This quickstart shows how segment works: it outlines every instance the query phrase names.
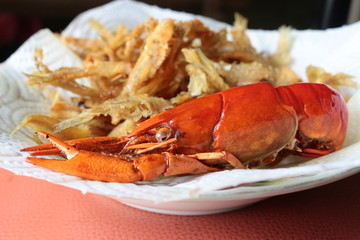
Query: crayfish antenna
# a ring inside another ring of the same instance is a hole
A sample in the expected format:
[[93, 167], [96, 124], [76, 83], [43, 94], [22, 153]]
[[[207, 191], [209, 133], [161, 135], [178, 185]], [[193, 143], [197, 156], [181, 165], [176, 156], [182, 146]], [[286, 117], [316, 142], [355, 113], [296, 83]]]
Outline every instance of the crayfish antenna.
[[[127, 137], [89, 137], [91, 138], [76, 139], [72, 140], [64, 141], [66, 144], [75, 148], [78, 150], [85, 150], [95, 152], [118, 153], [122, 150], [128, 141]], [[33, 152], [29, 155], [34, 156], [57, 155], [59, 155], [62, 153], [52, 144], [43, 144], [40, 145], [29, 147], [20, 150], [23, 152]], [[42, 131], [35, 133], [45, 138], [46, 137]]]
[[61, 151], [55, 148], [54, 149], [50, 149], [46, 150], [35, 151], [31, 153], [30, 152], [30, 156], [45, 156], [56, 155], [60, 155], [62, 154]]
[[46, 150], [53, 149], [53, 145], [51, 144], [41, 144], [43, 145], [38, 145], [25, 148], [24, 148], [19, 151], [26, 152], [32, 152]]
[[56, 155], [61, 155], [61, 151], [53, 146], [52, 144], [43, 144], [41, 145], [33, 146], [21, 149], [20, 151], [25, 152], [31, 152], [30, 155], [31, 156], [39, 156]]

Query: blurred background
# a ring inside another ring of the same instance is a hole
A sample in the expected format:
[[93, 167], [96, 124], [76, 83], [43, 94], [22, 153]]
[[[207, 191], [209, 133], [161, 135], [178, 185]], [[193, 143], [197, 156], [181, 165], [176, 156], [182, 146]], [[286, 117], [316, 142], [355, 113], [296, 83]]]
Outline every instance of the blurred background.
[[[245, 16], [249, 21], [249, 28], [256, 29], [276, 29], [281, 25], [287, 25], [297, 29], [323, 29], [340, 26], [360, 20], [360, 0], [273, 0], [269, 1], [265, 0], [144, 0], [143, 2], [175, 10], [188, 12], [208, 16], [221, 21], [232, 23], [234, 12], [238, 12]], [[105, 0], [79, 0], [75, 1], [69, 0], [0, 0], [0, 62], [4, 61], [7, 57], [19, 47], [25, 40], [35, 32], [42, 28], [49, 28], [55, 32], [61, 32], [76, 15], [88, 9], [102, 5], [111, 1]]]

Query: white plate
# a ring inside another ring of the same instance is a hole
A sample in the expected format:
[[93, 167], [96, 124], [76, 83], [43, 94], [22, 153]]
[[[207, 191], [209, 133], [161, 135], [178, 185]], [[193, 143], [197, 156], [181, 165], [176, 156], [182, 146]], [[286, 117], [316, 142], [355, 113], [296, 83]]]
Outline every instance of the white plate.
[[226, 212], [242, 208], [270, 197], [300, 191], [317, 187], [334, 182], [360, 172], [360, 168], [355, 168], [349, 171], [347, 170], [337, 170], [325, 171], [316, 175], [299, 177], [280, 180], [271, 184], [265, 184], [259, 183], [252, 186], [242, 186], [234, 188], [209, 192], [198, 197], [180, 201], [175, 201], [159, 203], [142, 199], [121, 198], [118, 201], [126, 205], [136, 208], [152, 212], [176, 215], [202, 215]]

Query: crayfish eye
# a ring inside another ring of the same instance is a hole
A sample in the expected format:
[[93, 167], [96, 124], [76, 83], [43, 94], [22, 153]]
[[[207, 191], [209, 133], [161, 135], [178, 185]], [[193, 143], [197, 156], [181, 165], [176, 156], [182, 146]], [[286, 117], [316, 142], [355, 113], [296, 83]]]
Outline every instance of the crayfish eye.
[[161, 142], [167, 140], [171, 135], [171, 133], [169, 129], [165, 127], [161, 128], [160, 128], [155, 135], [156, 140], [159, 142]]

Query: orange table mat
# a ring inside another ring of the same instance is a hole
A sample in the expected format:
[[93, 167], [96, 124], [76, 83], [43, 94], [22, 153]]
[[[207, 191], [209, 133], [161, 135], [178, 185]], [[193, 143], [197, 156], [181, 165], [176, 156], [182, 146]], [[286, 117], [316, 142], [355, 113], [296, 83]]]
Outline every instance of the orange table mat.
[[17, 176], [0, 168], [0, 239], [16, 240], [21, 239], [51, 240], [78, 239], [95, 240], [104, 239], [158, 239], [226, 239], [255, 240], [274, 239], [311, 240], [319, 239], [356, 240], [360, 239], [360, 173], [340, 181], [318, 188], [271, 198], [243, 209], [221, 214], [198, 216], [183, 216], [165, 215], [143, 211], [126, 206], [107, 198], [92, 194], [83, 195], [79, 191], [56, 185], [37, 179], [21, 176]]

